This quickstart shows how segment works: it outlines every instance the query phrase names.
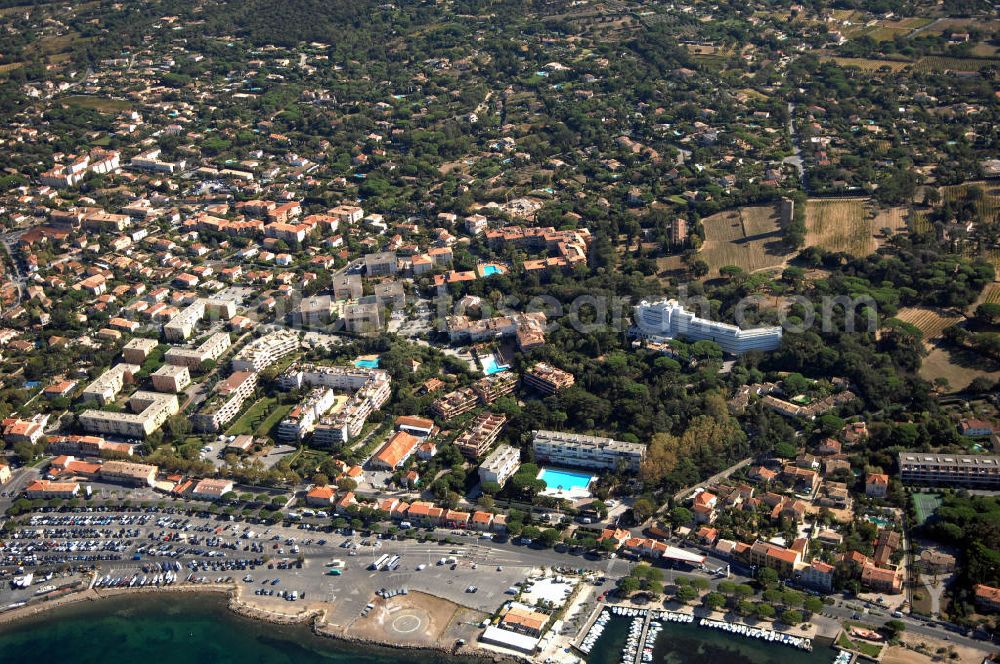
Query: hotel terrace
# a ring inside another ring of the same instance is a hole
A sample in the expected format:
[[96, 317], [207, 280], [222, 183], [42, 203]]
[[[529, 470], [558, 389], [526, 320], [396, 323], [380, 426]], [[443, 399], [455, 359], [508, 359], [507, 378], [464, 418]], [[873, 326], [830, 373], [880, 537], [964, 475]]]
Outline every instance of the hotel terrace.
[[547, 320], [544, 312], [532, 312], [515, 314], [473, 321], [466, 316], [458, 315], [448, 317], [446, 323], [450, 341], [454, 343], [476, 343], [515, 335], [520, 350], [526, 350], [544, 345], [544, 330]]

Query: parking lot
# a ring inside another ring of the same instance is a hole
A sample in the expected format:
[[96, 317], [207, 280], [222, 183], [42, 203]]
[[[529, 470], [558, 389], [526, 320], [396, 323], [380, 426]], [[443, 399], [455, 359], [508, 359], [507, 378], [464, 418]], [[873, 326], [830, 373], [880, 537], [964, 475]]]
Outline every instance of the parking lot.
[[413, 315], [408, 315], [404, 312], [393, 312], [388, 324], [388, 331], [397, 333], [402, 336], [411, 338], [423, 336], [433, 331], [433, 327], [435, 307], [432, 301], [418, 298], [414, 303]]
[[[452, 544], [342, 534], [305, 529], [306, 524], [270, 527], [233, 522], [221, 516], [180, 514], [174, 508], [88, 512], [86, 507], [74, 511], [39, 513], [18, 519], [10, 535], [0, 542], [0, 579], [6, 582], [0, 593], [0, 606], [30, 600], [36, 591], [87, 575], [87, 581], [105, 579], [111, 587], [131, 587], [167, 568], [162, 564], [179, 565], [175, 583], [232, 583], [244, 585], [245, 594], [262, 603], [290, 601], [281, 595], [332, 604], [330, 622], [346, 625], [361, 616], [367, 604], [394, 598], [379, 597], [379, 591], [399, 596], [422, 591], [479, 612], [491, 613], [503, 602], [505, 591], [526, 578], [531, 571], [553, 564], [553, 552], [491, 541], [474, 534], [451, 532]], [[567, 565], [620, 574], [628, 572], [628, 561], [591, 559], [560, 555]], [[373, 562], [383, 556], [400, 556], [392, 571], [368, 569]], [[30, 573], [35, 577], [28, 588], [12, 589], [10, 581]], [[339, 575], [329, 574], [333, 560], [340, 560]]]

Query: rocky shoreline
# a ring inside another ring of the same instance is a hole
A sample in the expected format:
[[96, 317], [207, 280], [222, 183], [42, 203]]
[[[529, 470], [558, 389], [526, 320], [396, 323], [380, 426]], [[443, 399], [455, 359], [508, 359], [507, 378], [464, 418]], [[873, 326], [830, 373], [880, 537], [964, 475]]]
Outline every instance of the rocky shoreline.
[[305, 609], [293, 614], [270, 610], [244, 600], [241, 596], [241, 588], [234, 584], [197, 584], [165, 587], [127, 588], [103, 590], [89, 588], [46, 602], [42, 602], [0, 613], [0, 625], [9, 625], [61, 607], [87, 601], [98, 601], [106, 598], [167, 593], [211, 593], [228, 595], [227, 609], [242, 617], [276, 625], [292, 625], [308, 623], [312, 632], [318, 636], [344, 642], [355, 646], [387, 648], [412, 651], [425, 651], [495, 662], [523, 662], [531, 660], [483, 650], [467, 644], [455, 650], [442, 644], [434, 646], [393, 643], [375, 639], [354, 637], [326, 621], [326, 610], [316, 607]]

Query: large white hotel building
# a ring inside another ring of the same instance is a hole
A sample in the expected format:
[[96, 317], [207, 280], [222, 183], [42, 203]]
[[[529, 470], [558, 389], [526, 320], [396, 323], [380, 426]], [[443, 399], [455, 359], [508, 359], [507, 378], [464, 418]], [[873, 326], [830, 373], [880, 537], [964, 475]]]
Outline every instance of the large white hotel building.
[[538, 462], [574, 467], [603, 470], [615, 470], [621, 465], [629, 471], [638, 472], [645, 456], [647, 447], [643, 444], [614, 440], [610, 438], [571, 433], [542, 430], [532, 431], [534, 456]]
[[708, 340], [717, 343], [726, 354], [739, 355], [752, 350], [773, 351], [779, 347], [782, 335], [782, 327], [767, 327], [744, 330], [735, 325], [703, 319], [688, 311], [679, 303], [671, 298], [652, 302], [642, 300], [634, 310], [635, 323], [640, 333], [647, 338], [680, 338], [690, 341]]

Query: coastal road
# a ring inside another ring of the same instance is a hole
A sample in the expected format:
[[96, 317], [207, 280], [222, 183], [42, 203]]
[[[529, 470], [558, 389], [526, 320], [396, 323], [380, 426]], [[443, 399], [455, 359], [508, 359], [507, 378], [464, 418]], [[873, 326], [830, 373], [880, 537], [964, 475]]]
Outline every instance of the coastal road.
[[[901, 618], [894, 618], [887, 612], [878, 611], [885, 615], [876, 615], [872, 613], [862, 613], [859, 620], [865, 623], [880, 626], [892, 620], [898, 620], [905, 623], [907, 633], [916, 634], [935, 639], [943, 639], [966, 647], [981, 649], [986, 647], [983, 640], [967, 637], [956, 629], [922, 620], [913, 616], [905, 615]], [[847, 602], [839, 602], [835, 605], [824, 607], [822, 614], [839, 622], [851, 619], [858, 611]]]

